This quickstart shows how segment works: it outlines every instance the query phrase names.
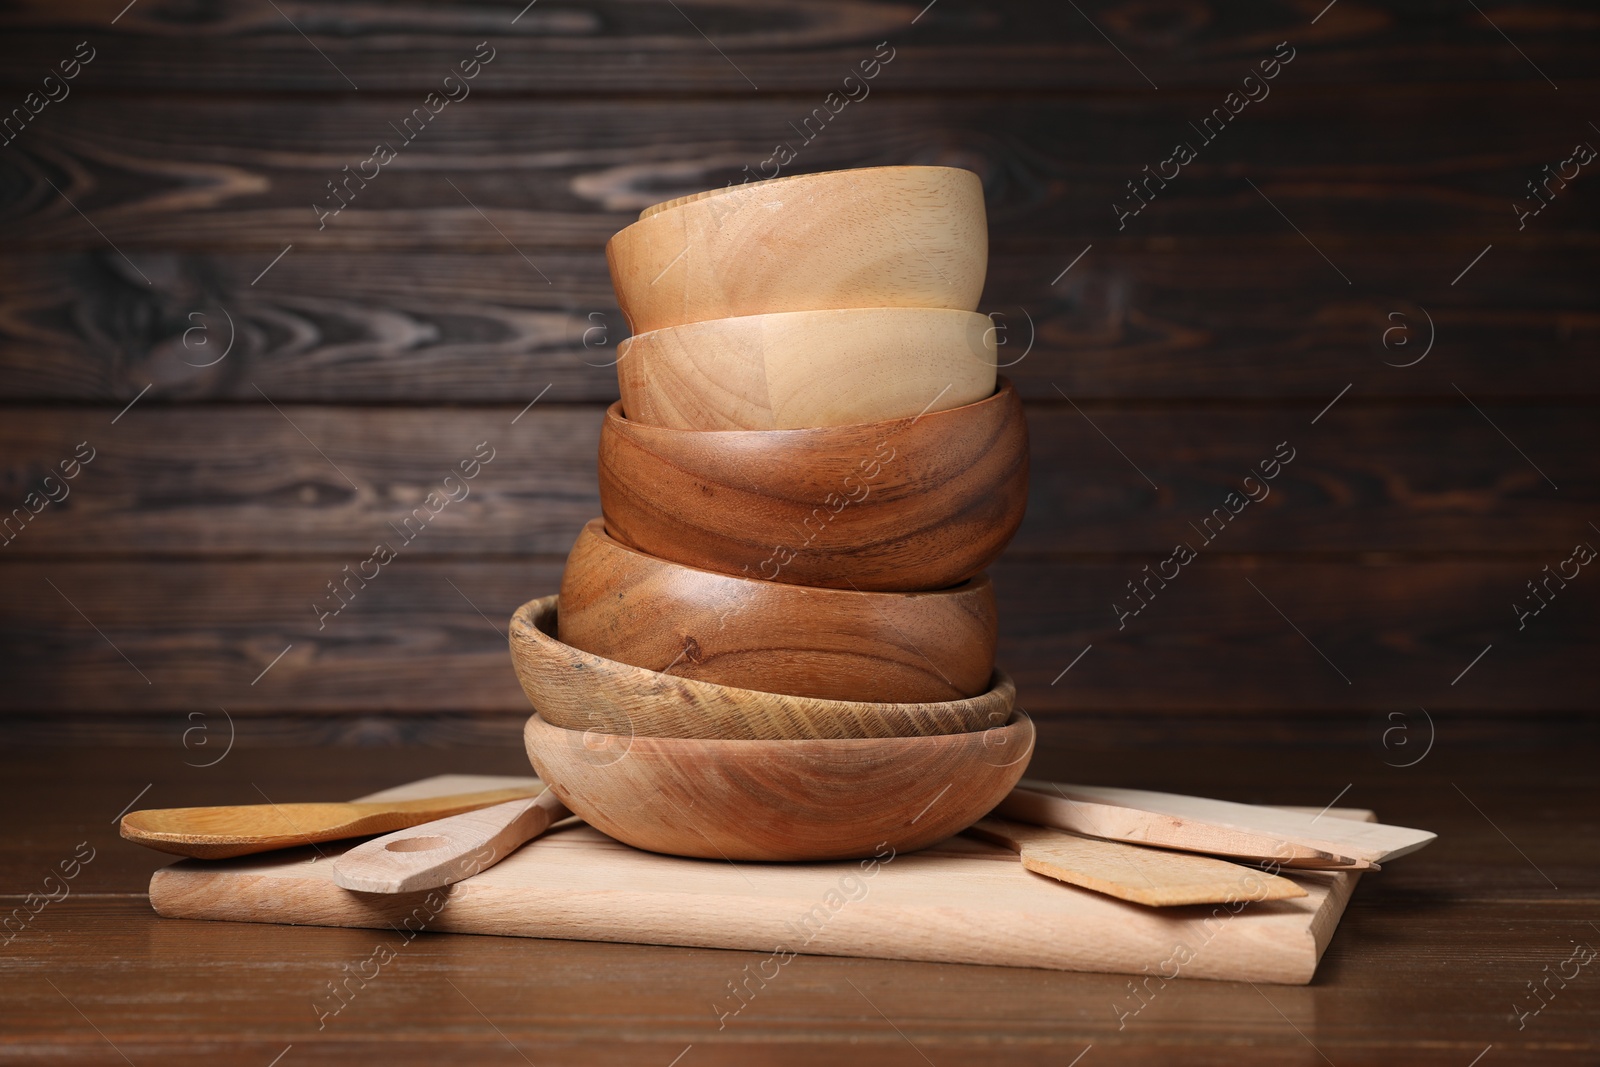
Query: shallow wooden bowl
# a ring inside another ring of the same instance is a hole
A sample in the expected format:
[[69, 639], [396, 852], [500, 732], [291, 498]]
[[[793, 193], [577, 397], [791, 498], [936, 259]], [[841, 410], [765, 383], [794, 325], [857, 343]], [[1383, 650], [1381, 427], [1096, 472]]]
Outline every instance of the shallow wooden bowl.
[[597, 518], [586, 525], [567, 560], [560, 591], [559, 639], [567, 645], [627, 664], [673, 675], [752, 690], [838, 700], [907, 703], [955, 700], [987, 692], [993, 668], [997, 623], [992, 585], [986, 574], [941, 591], [889, 593], [810, 587], [729, 576], [662, 560], [615, 542]]
[[951, 409], [981, 400], [994, 392], [997, 360], [994, 324], [987, 316], [972, 312], [922, 308], [871, 308], [773, 313], [707, 321], [652, 331], [626, 339], [619, 345], [617, 365], [623, 409], [628, 418], [642, 424], [692, 430], [785, 429], [867, 423]]
[[607, 411], [600, 438], [599, 488], [606, 529], [613, 538], [657, 557], [708, 570], [802, 585], [892, 591], [937, 589], [966, 580], [993, 562], [1015, 533], [1026, 508], [1028, 449], [1024, 410], [1009, 382], [1001, 378], [998, 393], [977, 403], [917, 417], [839, 427], [760, 431], [694, 431], [645, 426], [623, 416], [620, 402]]
[[525, 726], [525, 743], [532, 765], [561, 801], [592, 826], [625, 843], [650, 851], [719, 860], [821, 860], [874, 856], [883, 859], [935, 843], [973, 824], [1004, 798], [1020, 778], [1032, 754], [1035, 733], [1030, 719], [1018, 712], [1005, 725], [982, 731], [940, 736], [827, 740], [750, 741], [627, 737], [560, 729], [532, 715]]
[[1004, 671], [996, 670], [986, 693], [962, 700], [924, 703], [855, 702], [774, 694], [673, 676], [622, 663], [574, 648], [558, 640], [558, 596], [550, 596], [525, 603], [511, 619], [509, 634], [513, 663], [524, 691], [536, 711], [550, 724], [571, 730], [621, 736], [762, 740], [850, 738], [951, 734], [986, 729], [1006, 721], [1014, 706], [1015, 687]]
[[611, 238], [605, 250], [619, 303], [633, 334], [705, 320], [778, 312], [863, 307], [925, 307], [975, 311], [986, 273], [987, 233], [981, 182], [975, 173], [950, 167], [874, 167], [797, 176], [709, 191], [652, 211]]

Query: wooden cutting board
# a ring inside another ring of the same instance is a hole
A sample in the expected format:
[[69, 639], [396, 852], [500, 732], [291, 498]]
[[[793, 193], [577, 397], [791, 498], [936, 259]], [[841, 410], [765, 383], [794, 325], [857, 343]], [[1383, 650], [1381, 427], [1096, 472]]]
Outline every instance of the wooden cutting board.
[[[1294, 872], [1308, 896], [1289, 900], [1150, 909], [1061, 883], [1025, 870], [1014, 852], [960, 836], [927, 850], [866, 863], [764, 864], [680, 859], [634, 850], [576, 822], [551, 831], [484, 872], [444, 889], [393, 896], [350, 892], [334, 885], [328, 859], [344, 850], [342, 843], [231, 860], [184, 860], [155, 872], [149, 888], [152, 906], [165, 917], [506, 935], [1127, 973], [1280, 983], [1309, 983], [1358, 879], [1355, 872]], [[531, 778], [441, 775], [357, 799], [401, 799], [531, 784]], [[1371, 821], [1372, 812], [1332, 808], [1325, 816]]]

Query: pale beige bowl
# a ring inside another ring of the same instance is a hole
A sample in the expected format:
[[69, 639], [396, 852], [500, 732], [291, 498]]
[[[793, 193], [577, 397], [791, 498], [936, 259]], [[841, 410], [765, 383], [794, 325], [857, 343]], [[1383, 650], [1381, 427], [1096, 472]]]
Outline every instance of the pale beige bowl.
[[558, 596], [549, 596], [523, 604], [510, 621], [509, 634], [513, 663], [524, 691], [536, 711], [549, 723], [580, 732], [626, 736], [757, 740], [885, 737], [946, 734], [984, 730], [1004, 723], [1014, 707], [1015, 687], [1004, 671], [995, 670], [989, 689], [977, 697], [928, 703], [859, 702], [776, 694], [683, 678], [625, 664], [574, 648], [558, 640]]
[[717, 860], [821, 860], [873, 856], [885, 859], [935, 843], [971, 825], [1000, 802], [1020, 779], [1033, 752], [1034, 728], [1028, 717], [1017, 713], [1005, 725], [970, 733], [919, 737], [762, 741], [627, 737], [558, 728], [533, 715], [525, 725], [525, 744], [534, 769], [561, 801], [592, 826], [625, 843], [651, 851]]
[[997, 362], [995, 328], [989, 316], [959, 310], [899, 307], [787, 312], [706, 321], [639, 334], [620, 343], [617, 364], [624, 413], [642, 424], [690, 430], [772, 430], [868, 423], [947, 410], [981, 400], [995, 391]]
[[882, 167], [797, 176], [747, 184], [689, 198], [641, 218], [612, 237], [606, 249], [614, 287], [631, 332], [637, 334], [692, 322], [778, 312], [847, 308], [920, 307], [975, 311], [983, 289], [987, 259], [987, 233], [981, 182], [971, 171], [940, 167]]

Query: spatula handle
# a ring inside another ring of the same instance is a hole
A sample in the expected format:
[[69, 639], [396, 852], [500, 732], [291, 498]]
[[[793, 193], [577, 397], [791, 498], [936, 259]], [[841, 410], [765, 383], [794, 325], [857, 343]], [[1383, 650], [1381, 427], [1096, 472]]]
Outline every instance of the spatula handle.
[[548, 790], [535, 798], [515, 800], [418, 825], [379, 837], [350, 849], [332, 862], [335, 883], [349, 890], [380, 893], [414, 892], [452, 884], [484, 870], [572, 813]]

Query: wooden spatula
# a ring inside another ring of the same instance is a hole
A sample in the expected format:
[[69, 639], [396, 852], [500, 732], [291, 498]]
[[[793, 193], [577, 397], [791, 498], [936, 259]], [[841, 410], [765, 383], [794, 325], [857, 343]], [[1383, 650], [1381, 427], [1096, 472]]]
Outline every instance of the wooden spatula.
[[122, 837], [162, 852], [202, 859], [226, 858], [338, 839], [389, 832], [515, 799], [533, 798], [541, 791], [537, 789], [504, 789], [403, 801], [326, 803], [299, 803], [139, 810], [126, 814], [121, 821]]
[[1113, 805], [1218, 828], [1267, 836], [1367, 864], [1377, 864], [1418, 850], [1436, 838], [1435, 833], [1391, 824], [1360, 822], [1271, 807], [1144, 790], [1023, 781], [1026, 788], [1074, 801]]
[[487, 868], [572, 813], [548, 790], [535, 798], [509, 801], [405, 829], [356, 845], [332, 861], [335, 884], [347, 889], [375, 893], [415, 892], [455, 883]]
[[1291, 880], [1219, 859], [1083, 837], [1052, 829], [986, 817], [966, 832], [1019, 852], [1026, 869], [1081, 887], [1151, 907], [1284, 899], [1307, 896], [1306, 891]]
[[1253, 832], [1209, 822], [1203, 819], [1144, 810], [1071, 795], [1049, 783], [1029, 783], [1015, 788], [995, 809], [995, 814], [1016, 821], [1058, 829], [1090, 837], [1233, 858], [1244, 861], [1272, 861], [1285, 868], [1336, 870], [1341, 869], [1366, 870], [1378, 868], [1377, 864], [1342, 855], [1274, 834]]

